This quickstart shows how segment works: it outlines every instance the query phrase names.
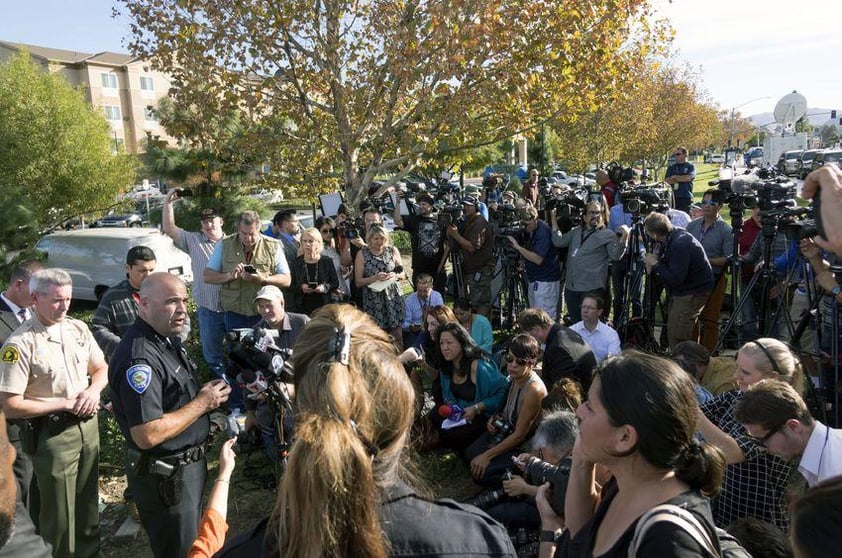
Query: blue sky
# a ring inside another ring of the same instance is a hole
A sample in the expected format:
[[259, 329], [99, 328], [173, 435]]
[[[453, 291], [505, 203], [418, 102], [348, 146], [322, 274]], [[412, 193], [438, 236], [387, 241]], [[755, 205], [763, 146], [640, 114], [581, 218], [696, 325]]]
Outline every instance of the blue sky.
[[[745, 115], [771, 111], [778, 99], [796, 89], [807, 98], [808, 106], [842, 109], [842, 75], [838, 70], [842, 48], [842, 1], [833, 0], [652, 0], [659, 14], [669, 18], [676, 30], [675, 49], [684, 62], [700, 72], [702, 85], [721, 108], [727, 109], [748, 103], [739, 110]], [[111, 18], [114, 0], [0, 0], [0, 39], [84, 52], [114, 51], [125, 52], [124, 39], [129, 30], [126, 20]]]

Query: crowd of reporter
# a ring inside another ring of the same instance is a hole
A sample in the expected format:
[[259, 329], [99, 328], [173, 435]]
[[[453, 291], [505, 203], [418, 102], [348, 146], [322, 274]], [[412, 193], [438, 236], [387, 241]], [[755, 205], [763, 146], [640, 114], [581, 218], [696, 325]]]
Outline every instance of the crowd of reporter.
[[[286, 382], [294, 423], [275, 505], [253, 529], [226, 537], [226, 502], [235, 458], [230, 440], [223, 445], [219, 473], [200, 523], [188, 527], [195, 540], [187, 556], [417, 556], [446, 555], [515, 556], [514, 532], [535, 531], [534, 547], [543, 556], [746, 556], [739, 543], [717, 528], [733, 527], [758, 556], [778, 539], [758, 532], [790, 532], [798, 556], [823, 556], [842, 521], [837, 507], [842, 466], [842, 433], [812, 418], [804, 401], [804, 371], [798, 355], [776, 338], [758, 337], [740, 346], [734, 363], [710, 354], [713, 317], [693, 328], [722, 281], [711, 266], [725, 267], [729, 259], [704, 242], [717, 223], [703, 215], [688, 225], [687, 245], [708, 268], [710, 280], [697, 292], [683, 293], [690, 262], [661, 253], [645, 265], [673, 298], [704, 295], [704, 305], [671, 316], [666, 325], [682, 334], [669, 337], [672, 359], [621, 348], [610, 323], [610, 271], [628, 253], [631, 231], [624, 223], [608, 229], [610, 202], [621, 203], [622, 191], [600, 175], [601, 191], [586, 202], [580, 221], [560, 226], [554, 210], [544, 212], [550, 223], [538, 218], [537, 198], [529, 187], [518, 201], [524, 234], [506, 239], [525, 262], [530, 307], [517, 316], [521, 332], [510, 339], [494, 338], [488, 318], [495, 231], [481, 211], [504, 198], [468, 195], [462, 200], [467, 220], [413, 236], [413, 293], [403, 297], [401, 255], [391, 244], [378, 207], [361, 207], [363, 224], [357, 236], [340, 233], [352, 211], [343, 207], [336, 218], [322, 218], [315, 228], [299, 232], [288, 215], [277, 215], [270, 229], [278, 241], [255, 238], [253, 217], [242, 215], [232, 238], [256, 249], [255, 267], [248, 258], [229, 269], [232, 253], [222, 246], [209, 256], [205, 283], [224, 289], [217, 311], [238, 325], [274, 330], [293, 352]], [[405, 449], [414, 445], [421, 451], [453, 451], [482, 492], [477, 501], [488, 513], [448, 499], [434, 500], [415, 487], [403, 467]], [[841, 297], [825, 249], [842, 253], [842, 233], [829, 217], [842, 206], [839, 170], [828, 166], [807, 177], [804, 197], [822, 193], [821, 216], [827, 238], [804, 239], [798, 247], [813, 267], [815, 279], [830, 296]], [[460, 251], [467, 292], [450, 307], [444, 303], [442, 276], [453, 251]], [[657, 222], [646, 219], [642, 230], [668, 249], [671, 237], [684, 234], [680, 212]], [[149, 307], [138, 314], [138, 323], [159, 324], [154, 310], [158, 295], [174, 280], [155, 276], [138, 296]], [[200, 415], [225, 402], [229, 394], [216, 379], [195, 393]], [[4, 516], [28, 542], [38, 538], [28, 526], [29, 510], [20, 505]], [[185, 310], [175, 309], [176, 324], [156, 329], [163, 340], [181, 332]], [[417, 220], [403, 216], [396, 224], [416, 231], [434, 212], [424, 209]], [[4, 345], [0, 380], [19, 364]], [[247, 425], [265, 431], [252, 401], [247, 406]], [[129, 367], [129, 387], [143, 397], [137, 374], [145, 370]], [[6, 496], [26, 489], [9, 470]], [[32, 311], [39, 318], [47, 307], [34, 290]], [[756, 530], [736, 527], [749, 517], [764, 522]], [[703, 212], [722, 208], [706, 191]], [[154, 542], [155, 555], [183, 554]], [[290, 316], [303, 316], [291, 339]], [[694, 176], [683, 166], [674, 183]], [[556, 317], [566, 309], [571, 328]], [[193, 453], [184, 466], [205, 461]], [[269, 456], [277, 440], [263, 440]], [[157, 523], [151, 532], [165, 533], [168, 526]], [[63, 549], [53, 555], [83, 556]], [[147, 532], [153, 523], [141, 512]], [[201, 504], [201, 493], [188, 498]]]

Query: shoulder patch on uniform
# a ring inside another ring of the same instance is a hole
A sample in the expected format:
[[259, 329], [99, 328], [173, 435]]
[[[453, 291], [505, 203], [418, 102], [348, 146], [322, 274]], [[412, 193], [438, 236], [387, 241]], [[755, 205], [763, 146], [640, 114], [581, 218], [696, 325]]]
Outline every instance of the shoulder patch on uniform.
[[152, 373], [151, 367], [144, 364], [130, 366], [126, 372], [126, 378], [130, 387], [139, 394], [143, 394], [150, 384]]
[[0, 359], [3, 363], [14, 364], [18, 363], [20, 359], [20, 354], [16, 346], [11, 345], [4, 348]]

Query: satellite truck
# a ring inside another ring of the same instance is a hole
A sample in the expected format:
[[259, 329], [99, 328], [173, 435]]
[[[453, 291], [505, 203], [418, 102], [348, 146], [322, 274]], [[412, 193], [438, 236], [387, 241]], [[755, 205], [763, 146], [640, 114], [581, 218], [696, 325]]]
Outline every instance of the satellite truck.
[[781, 154], [790, 150], [807, 149], [808, 138], [806, 133], [795, 133], [795, 123], [806, 114], [807, 106], [807, 101], [805, 97], [796, 91], [781, 98], [775, 106], [774, 113], [775, 122], [781, 134], [769, 134], [764, 141], [764, 163], [776, 164]]

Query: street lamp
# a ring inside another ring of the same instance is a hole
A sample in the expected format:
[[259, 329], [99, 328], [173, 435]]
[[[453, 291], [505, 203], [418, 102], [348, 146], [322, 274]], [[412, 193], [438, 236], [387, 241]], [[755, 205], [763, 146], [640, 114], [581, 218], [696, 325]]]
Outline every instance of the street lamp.
[[766, 100], [771, 98], [769, 95], [764, 97], [760, 97], [749, 100], [737, 106], [731, 108], [730, 114], [729, 141], [728, 148], [732, 147], [733, 145], [734, 128], [735, 120], [735, 112], [736, 110], [756, 101], [762, 100]]

